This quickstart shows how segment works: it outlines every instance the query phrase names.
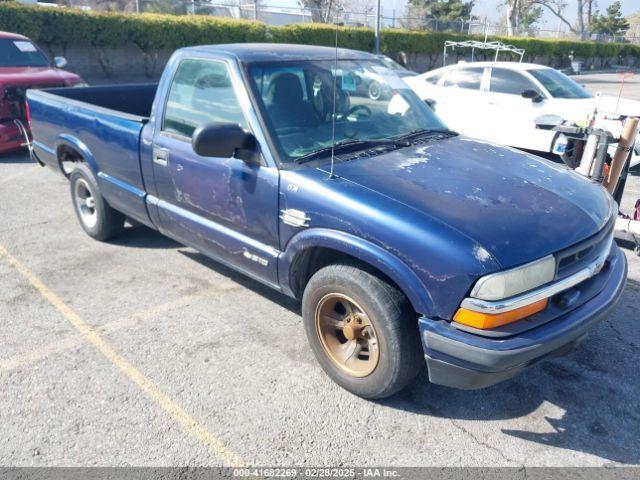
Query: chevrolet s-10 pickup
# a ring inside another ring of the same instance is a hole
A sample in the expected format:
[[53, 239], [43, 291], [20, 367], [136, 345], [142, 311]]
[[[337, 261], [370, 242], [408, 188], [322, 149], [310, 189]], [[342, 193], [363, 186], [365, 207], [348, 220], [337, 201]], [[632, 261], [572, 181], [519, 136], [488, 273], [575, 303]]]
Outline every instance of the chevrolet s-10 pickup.
[[[143, 224], [302, 302], [303, 322], [311, 348], [323, 370], [339, 385], [364, 398], [386, 397], [408, 385], [426, 365], [430, 382], [465, 389], [482, 388], [504, 380], [539, 361], [566, 352], [611, 311], [626, 284], [626, 259], [612, 238], [618, 206], [604, 188], [563, 167], [529, 154], [462, 136], [450, 130], [377, 56], [357, 51], [298, 45], [241, 44], [192, 47], [176, 51], [157, 85], [125, 85], [28, 91], [33, 157], [69, 177], [72, 201], [82, 229], [94, 239], [105, 240], [122, 231], [126, 218]], [[381, 93], [373, 98], [361, 87], [375, 77]], [[269, 322], [247, 312], [248, 322]]]

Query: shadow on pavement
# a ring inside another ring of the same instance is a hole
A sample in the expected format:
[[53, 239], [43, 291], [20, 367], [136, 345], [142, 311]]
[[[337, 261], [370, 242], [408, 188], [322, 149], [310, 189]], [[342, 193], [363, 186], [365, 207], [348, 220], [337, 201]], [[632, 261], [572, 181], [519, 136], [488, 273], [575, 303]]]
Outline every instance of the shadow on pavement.
[[34, 161], [29, 158], [28, 152], [24, 151], [19, 151], [15, 152], [5, 153], [0, 154], [0, 164], [22, 164], [33, 163], [34, 165], [38, 165]]
[[195, 251], [187, 250], [178, 250], [181, 254], [213, 270], [217, 273], [262, 296], [284, 308], [301, 316], [301, 310], [299, 302], [267, 286], [213, 260], [206, 256]]
[[181, 247], [182, 245], [154, 230], [142, 225], [137, 224], [134, 226], [129, 226], [125, 227], [125, 231], [116, 237], [108, 241], [114, 245], [133, 248], [156, 249], [168, 249]]
[[[629, 280], [619, 305], [612, 316], [601, 324], [568, 356], [545, 361], [529, 369], [513, 379], [483, 390], [471, 391], [456, 390], [429, 384], [426, 371], [422, 372], [413, 386], [390, 398], [379, 402], [381, 405], [422, 415], [464, 420], [495, 421], [514, 419], [529, 415], [546, 402], [565, 412], [560, 418], [544, 417], [548, 424], [544, 432], [502, 428], [502, 434], [543, 445], [583, 452], [621, 463], [640, 464], [640, 324], [639, 281]], [[146, 227], [136, 226], [112, 243], [135, 248], [176, 248], [183, 255], [300, 316], [300, 306], [298, 302], [199, 253], [189, 249]]]

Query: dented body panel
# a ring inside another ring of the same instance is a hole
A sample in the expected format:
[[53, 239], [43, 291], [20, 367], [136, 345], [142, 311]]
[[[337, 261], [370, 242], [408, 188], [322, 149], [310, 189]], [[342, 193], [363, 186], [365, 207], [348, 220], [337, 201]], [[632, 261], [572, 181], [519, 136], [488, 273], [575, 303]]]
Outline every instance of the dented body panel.
[[[94, 171], [106, 201], [125, 214], [218, 261], [291, 296], [298, 296], [295, 266], [309, 249], [328, 249], [355, 258], [379, 270], [404, 292], [420, 319], [420, 329], [433, 380], [439, 383], [465, 366], [450, 367], [451, 354], [439, 353], [434, 345], [476, 339], [451, 327], [454, 314], [479, 277], [563, 251], [600, 233], [616, 213], [616, 205], [605, 190], [566, 169], [522, 152], [458, 136], [438, 138], [391, 151], [346, 159], [336, 158], [332, 176], [328, 158], [298, 165], [282, 165], [246, 81], [245, 61], [332, 56], [336, 51], [319, 47], [271, 46], [267, 48], [246, 45], [190, 48], [176, 52], [167, 66], [146, 115], [136, 115], [62, 97], [65, 91], [29, 92], [35, 153], [41, 162], [60, 169], [60, 148], [73, 149]], [[232, 158], [201, 157], [193, 151], [190, 139], [162, 130], [170, 85], [181, 60], [208, 59], [225, 64], [249, 130], [254, 134], [262, 157], [259, 165]], [[619, 298], [621, 277], [627, 266], [614, 246], [609, 274], [614, 284], [598, 304], [598, 311], [605, 311]], [[581, 333], [589, 322], [565, 312], [565, 325], [581, 325]], [[339, 56], [371, 58], [365, 53], [339, 50]], [[467, 385], [487, 385], [475, 377]], [[484, 345], [488, 349], [499, 349], [501, 344]]]

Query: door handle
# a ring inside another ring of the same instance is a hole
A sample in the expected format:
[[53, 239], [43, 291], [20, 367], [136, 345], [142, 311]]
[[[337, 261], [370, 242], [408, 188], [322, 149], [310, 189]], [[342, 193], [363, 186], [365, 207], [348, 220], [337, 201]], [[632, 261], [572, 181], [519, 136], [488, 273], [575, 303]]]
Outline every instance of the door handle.
[[166, 167], [168, 165], [169, 153], [168, 149], [160, 148], [154, 148], [152, 156], [153, 156], [153, 162], [158, 165]]

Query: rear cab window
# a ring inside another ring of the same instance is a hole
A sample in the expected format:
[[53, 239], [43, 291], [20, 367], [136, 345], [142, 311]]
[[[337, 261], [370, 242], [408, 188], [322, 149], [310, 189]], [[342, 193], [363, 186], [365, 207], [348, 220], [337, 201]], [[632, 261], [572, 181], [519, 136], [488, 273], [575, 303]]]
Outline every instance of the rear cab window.
[[232, 82], [228, 67], [224, 62], [211, 60], [191, 59], [185, 59], [179, 65], [172, 80], [167, 98], [162, 126], [162, 132], [171, 134], [190, 139], [195, 129], [200, 125], [213, 122], [230, 123], [236, 123], [247, 130], [248, 126]]
[[252, 73], [253, 80], [262, 99], [267, 105], [273, 102], [273, 97], [276, 93], [274, 88], [275, 84], [274, 80], [282, 74], [289, 74], [296, 77], [302, 91], [303, 100], [308, 101], [310, 97], [308, 91], [306, 78], [303, 68], [299, 66], [282, 67], [278, 66], [262, 66], [257, 68], [252, 69]]

